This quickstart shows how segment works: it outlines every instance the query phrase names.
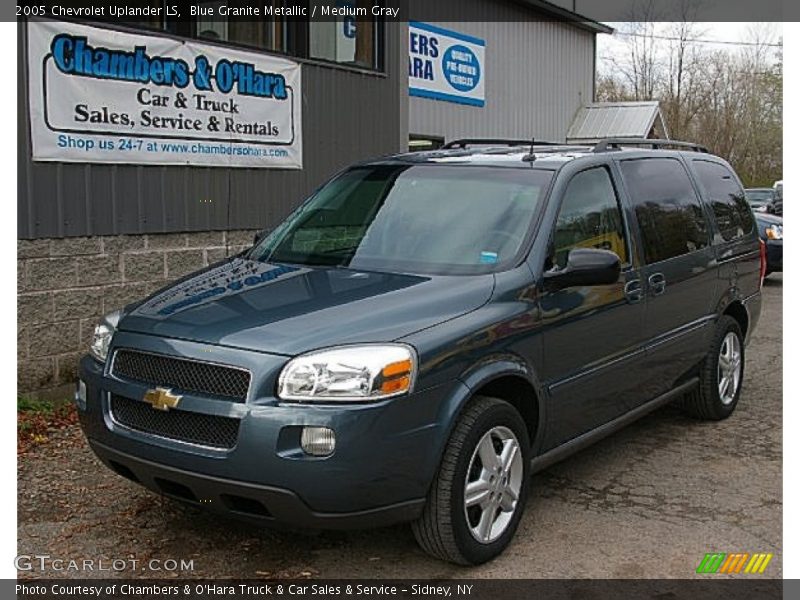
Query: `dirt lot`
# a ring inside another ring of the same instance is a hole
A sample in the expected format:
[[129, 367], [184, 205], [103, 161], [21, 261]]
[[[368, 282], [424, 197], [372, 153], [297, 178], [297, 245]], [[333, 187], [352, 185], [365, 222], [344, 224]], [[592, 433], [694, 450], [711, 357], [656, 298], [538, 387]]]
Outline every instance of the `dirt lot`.
[[[418, 549], [408, 527], [346, 533], [323, 533], [315, 536], [256, 530], [167, 501], [111, 473], [94, 458], [76, 428], [67, 429], [20, 460], [18, 491], [18, 547], [21, 554], [46, 554], [65, 559], [138, 559], [136, 569], [94, 575], [155, 577], [179, 574], [166, 571], [140, 570], [150, 560], [193, 560], [193, 577], [413, 577], [417, 578], [648, 577], [690, 577], [706, 552], [775, 552], [766, 574], [776, 578], [781, 575], [782, 513], [782, 276], [774, 275], [767, 281], [761, 322], [748, 349], [747, 370], [741, 402], [734, 416], [721, 424], [692, 421], [673, 408], [661, 410], [608, 439], [532, 478], [531, 499], [514, 543], [503, 556], [489, 564], [466, 570], [430, 559]], [[30, 575], [92, 576], [88, 573], [49, 571]]]

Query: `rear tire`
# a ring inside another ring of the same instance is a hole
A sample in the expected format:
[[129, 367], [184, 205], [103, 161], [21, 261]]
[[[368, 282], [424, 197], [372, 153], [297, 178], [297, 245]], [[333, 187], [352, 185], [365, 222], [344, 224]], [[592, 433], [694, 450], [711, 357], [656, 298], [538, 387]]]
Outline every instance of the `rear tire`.
[[721, 420], [727, 418], [734, 412], [740, 396], [744, 373], [744, 362], [745, 358], [744, 337], [737, 321], [732, 317], [725, 315], [718, 320], [716, 331], [707, 355], [701, 367], [700, 382], [698, 389], [688, 394], [684, 401], [684, 407], [689, 414], [697, 418], [707, 420]]
[[412, 524], [413, 533], [422, 549], [437, 558], [462, 565], [477, 565], [495, 558], [507, 547], [514, 535], [524, 510], [528, 495], [530, 447], [526, 425], [518, 411], [507, 402], [493, 398], [478, 396], [468, 404], [455, 426], [446, 447], [439, 470], [432, 484], [422, 516]]

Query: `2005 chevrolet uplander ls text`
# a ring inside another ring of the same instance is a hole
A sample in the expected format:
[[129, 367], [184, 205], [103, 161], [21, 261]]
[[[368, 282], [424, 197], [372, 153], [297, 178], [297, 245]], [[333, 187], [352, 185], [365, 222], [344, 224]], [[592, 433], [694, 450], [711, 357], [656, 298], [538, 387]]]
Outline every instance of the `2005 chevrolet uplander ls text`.
[[511, 541], [527, 501], [529, 475], [674, 399], [699, 419], [724, 419], [734, 411], [741, 391], [746, 343], [759, 318], [765, 262], [756, 227], [739, 180], [726, 162], [689, 143], [605, 139], [594, 146], [523, 145], [515, 141], [459, 140], [438, 151], [403, 154], [358, 164], [335, 176], [272, 232], [260, 236], [251, 249], [188, 277], [106, 318], [96, 329], [90, 354], [82, 360], [76, 400], [81, 423], [93, 451], [114, 471], [161, 494], [255, 522], [314, 528], [358, 528], [410, 520], [417, 540], [432, 555], [461, 564], [479, 564], [498, 555]]

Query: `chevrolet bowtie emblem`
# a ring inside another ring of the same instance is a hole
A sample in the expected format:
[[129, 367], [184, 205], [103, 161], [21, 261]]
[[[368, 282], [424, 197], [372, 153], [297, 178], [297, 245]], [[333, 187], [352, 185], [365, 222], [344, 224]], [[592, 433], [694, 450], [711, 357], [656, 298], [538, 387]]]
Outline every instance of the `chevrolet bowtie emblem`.
[[155, 389], [149, 390], [144, 395], [144, 401], [150, 404], [154, 409], [166, 411], [177, 406], [181, 399], [181, 396], [172, 394], [170, 389], [162, 388], [160, 387]]

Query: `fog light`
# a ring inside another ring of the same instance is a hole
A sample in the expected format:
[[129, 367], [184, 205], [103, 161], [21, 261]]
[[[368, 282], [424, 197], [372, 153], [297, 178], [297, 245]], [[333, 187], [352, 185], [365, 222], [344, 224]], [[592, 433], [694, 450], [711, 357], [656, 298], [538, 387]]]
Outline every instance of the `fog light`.
[[313, 456], [327, 456], [332, 454], [335, 449], [335, 434], [333, 430], [326, 427], [304, 427], [301, 434], [301, 446], [304, 452]]
[[85, 382], [79, 379], [77, 383], [74, 399], [76, 404], [78, 408], [82, 410], [86, 410], [87, 402], [87, 393], [86, 386]]

